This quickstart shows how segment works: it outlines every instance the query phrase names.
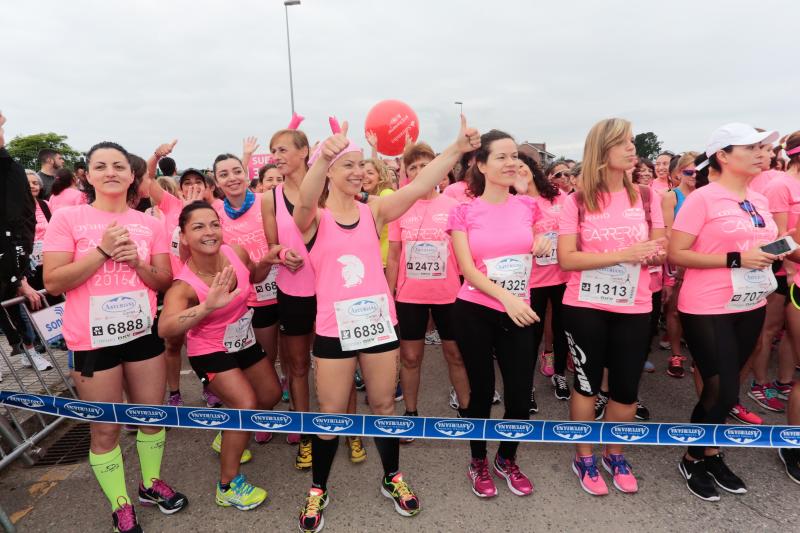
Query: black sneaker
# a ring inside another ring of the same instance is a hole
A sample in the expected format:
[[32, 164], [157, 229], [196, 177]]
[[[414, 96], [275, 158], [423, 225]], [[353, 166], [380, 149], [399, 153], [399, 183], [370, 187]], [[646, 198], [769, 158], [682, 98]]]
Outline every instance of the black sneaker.
[[601, 420], [604, 415], [605, 409], [609, 399], [606, 392], [600, 391], [597, 395], [595, 401], [595, 420]]
[[570, 390], [567, 381], [566, 377], [564, 375], [554, 374], [551, 378], [551, 382], [554, 387], [554, 394], [557, 400], [570, 400]]
[[363, 378], [360, 371], [356, 369], [354, 377], [355, 385], [355, 387], [357, 391], [364, 391], [366, 388]]
[[788, 477], [796, 483], [800, 484], [800, 450], [791, 448], [779, 448], [778, 453], [779, 457], [783, 463]]
[[530, 414], [534, 414], [538, 413], [538, 406], [537, 402], [535, 398], [535, 386], [533, 386], [531, 392], [529, 407], [529, 412]]
[[635, 417], [636, 419], [645, 421], [650, 419], [651, 415], [649, 409], [645, 406], [641, 400], [637, 400], [637, 404], [636, 408]]
[[723, 460], [724, 456], [721, 452], [716, 455], [705, 457], [706, 469], [708, 473], [713, 479], [719, 487], [731, 493], [738, 494], [744, 494], [748, 491], [743, 481], [729, 469]]
[[690, 492], [699, 498], [706, 501], [720, 501], [720, 496], [715, 487], [714, 480], [707, 472], [705, 461], [701, 460], [696, 461], [688, 460], [684, 457], [678, 465], [679, 471], [686, 481], [686, 485]]
[[161, 512], [168, 515], [176, 513], [186, 507], [189, 503], [187, 498], [182, 494], [175, 491], [163, 481], [159, 479], [153, 479], [151, 488], [146, 488], [141, 483], [139, 487], [139, 500], [143, 505], [150, 506], [157, 505]]
[[[400, 444], [408, 444], [413, 443], [415, 439], [411, 437], [400, 437], [399, 440]], [[417, 417], [419, 416], [417, 411], [413, 412], [405, 411], [404, 415], [402, 416], [409, 417]]]

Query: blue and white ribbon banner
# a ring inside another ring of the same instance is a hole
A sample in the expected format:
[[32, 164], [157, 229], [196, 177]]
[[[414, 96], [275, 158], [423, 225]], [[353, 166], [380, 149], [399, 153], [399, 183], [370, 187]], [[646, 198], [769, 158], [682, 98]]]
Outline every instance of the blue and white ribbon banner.
[[66, 398], [0, 391], [0, 404], [46, 414], [91, 422], [162, 426], [185, 428], [223, 430], [265, 431], [281, 433], [330, 434], [373, 437], [398, 436], [427, 439], [515, 441], [543, 443], [585, 443], [606, 444], [726, 446], [751, 447], [800, 447], [800, 426], [753, 426], [658, 423], [630, 423], [479, 419], [332, 414], [293, 412], [222, 409], [88, 402]]

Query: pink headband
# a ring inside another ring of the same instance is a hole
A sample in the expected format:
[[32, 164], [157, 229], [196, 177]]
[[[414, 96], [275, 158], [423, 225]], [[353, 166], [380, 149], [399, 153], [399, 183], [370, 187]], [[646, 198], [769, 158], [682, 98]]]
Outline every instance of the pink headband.
[[798, 146], [788, 151], [786, 151], [786, 154], [789, 156], [799, 153], [800, 153], [800, 146]]
[[[346, 148], [330, 161], [327, 168], [329, 168], [339, 159], [347, 153], [356, 152], [363, 152], [362, 148], [356, 144], [351, 140]], [[334, 134], [337, 134], [341, 132], [341, 128], [337, 119], [333, 116], [329, 117], [329, 122], [331, 129]], [[311, 167], [321, 155], [322, 144], [320, 143], [309, 159], [308, 166]]]

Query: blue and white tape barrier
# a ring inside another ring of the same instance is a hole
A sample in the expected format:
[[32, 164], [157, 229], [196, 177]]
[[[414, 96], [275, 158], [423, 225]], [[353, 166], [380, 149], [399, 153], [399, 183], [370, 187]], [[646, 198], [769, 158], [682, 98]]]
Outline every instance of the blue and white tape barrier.
[[500, 440], [545, 443], [587, 443], [606, 444], [727, 446], [772, 448], [783, 447], [800, 447], [800, 426], [752, 426], [658, 423], [628, 423], [482, 419], [357, 415], [180, 407], [91, 402], [58, 397], [0, 391], [0, 404], [51, 415], [61, 416], [82, 421], [184, 428], [222, 430], [265, 431], [283, 433], [331, 434], [372, 437], [398, 436], [428, 439], [467, 440]]

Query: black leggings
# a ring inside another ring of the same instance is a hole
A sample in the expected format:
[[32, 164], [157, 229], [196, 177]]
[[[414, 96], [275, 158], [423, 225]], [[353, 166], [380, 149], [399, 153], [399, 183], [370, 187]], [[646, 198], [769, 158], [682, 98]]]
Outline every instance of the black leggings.
[[564, 283], [545, 287], [531, 288], [531, 307], [541, 320], [533, 324], [533, 336], [534, 360], [537, 356], [537, 351], [542, 339], [544, 332], [545, 318], [548, 300], [551, 304], [552, 318], [552, 325], [555, 374], [565, 375], [566, 365], [567, 347], [562, 318], [562, 301], [566, 286]]
[[652, 310], [650, 316], [650, 335], [646, 344], [645, 351], [646, 356], [649, 355], [652, 339], [658, 335], [658, 327], [662, 312], [662, 297], [663, 291], [653, 292], [651, 297], [652, 303]]
[[[691, 415], [691, 422], [697, 423], [720, 424], [724, 423], [728, 412], [737, 402], [740, 387], [739, 376], [740, 371], [755, 347], [764, 322], [766, 306], [749, 311], [715, 315], [700, 315], [679, 313], [684, 335], [696, 367], [703, 379], [703, 389], [698, 402]], [[690, 446], [688, 450], [689, 455], [696, 459], [702, 459], [705, 454], [705, 446]]]
[[567, 342], [575, 368], [574, 390], [583, 396], [596, 396], [600, 390], [604, 368], [608, 368], [609, 398], [621, 404], [630, 405], [637, 401], [639, 381], [647, 355], [642, 349], [649, 337], [650, 313], [624, 314], [601, 310], [563, 305], [563, 312]]
[[[531, 326], [523, 327], [516, 326], [505, 312], [498, 311], [485, 306], [457, 299], [454, 308], [455, 338], [463, 359], [471, 388], [469, 406], [463, 411], [466, 417], [484, 419], [489, 419], [495, 384], [495, 374], [492, 354], [493, 350], [501, 373], [504, 391], [505, 419], [528, 419], [535, 360]], [[499, 446], [498, 453], [504, 459], [515, 458], [518, 442], [502, 441]], [[487, 441], [469, 441], [473, 459], [485, 459], [487, 452]]]

